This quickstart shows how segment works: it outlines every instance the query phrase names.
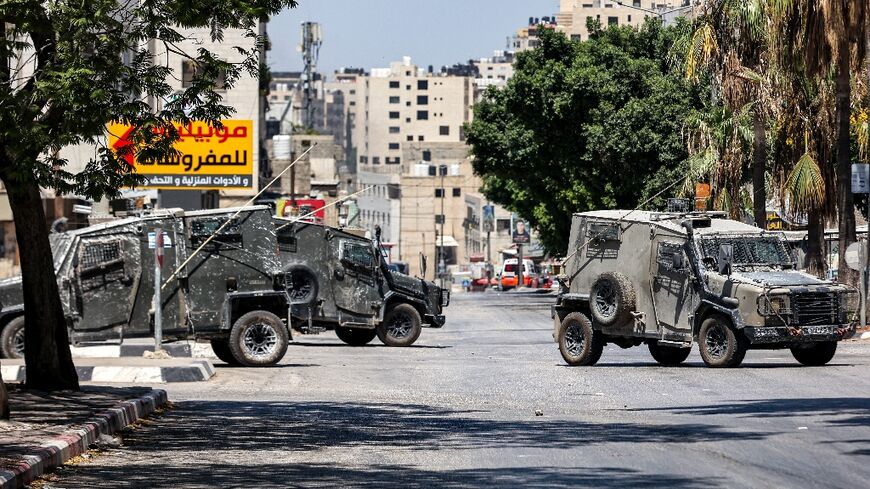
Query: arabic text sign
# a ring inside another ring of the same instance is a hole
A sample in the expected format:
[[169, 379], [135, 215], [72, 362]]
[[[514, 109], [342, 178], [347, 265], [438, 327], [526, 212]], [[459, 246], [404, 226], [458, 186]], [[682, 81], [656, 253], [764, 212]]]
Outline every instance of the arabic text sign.
[[[154, 161], [133, 161], [132, 157], [128, 160], [135, 165], [137, 173], [145, 177], [144, 187], [159, 188], [252, 188], [254, 163], [253, 144], [253, 124], [251, 120], [225, 120], [221, 129], [210, 127], [206, 122], [195, 122], [185, 125], [176, 125], [180, 138], [174, 145], [179, 154]], [[119, 124], [109, 124], [109, 145], [116, 149], [131, 143], [126, 140], [132, 127]]]

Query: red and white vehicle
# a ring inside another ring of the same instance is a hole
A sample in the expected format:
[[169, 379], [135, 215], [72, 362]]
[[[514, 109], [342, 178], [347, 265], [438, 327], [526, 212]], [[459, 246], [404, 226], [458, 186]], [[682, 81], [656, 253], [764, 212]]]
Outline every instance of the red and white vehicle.
[[[518, 271], [518, 258], [509, 258], [504, 261], [498, 285], [501, 290], [508, 290], [517, 287], [518, 279], [517, 273]], [[538, 269], [532, 260], [524, 259], [523, 262], [524, 266], [523, 271], [523, 285], [526, 287], [538, 288], [540, 279]]]

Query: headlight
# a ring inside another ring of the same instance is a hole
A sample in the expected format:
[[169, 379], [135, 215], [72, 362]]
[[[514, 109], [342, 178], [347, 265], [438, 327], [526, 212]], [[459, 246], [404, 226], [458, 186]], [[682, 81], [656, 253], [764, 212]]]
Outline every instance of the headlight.
[[765, 316], [787, 315], [791, 314], [789, 297], [786, 295], [776, 295], [772, 296], [760, 296], [758, 299], [758, 311], [760, 315]]

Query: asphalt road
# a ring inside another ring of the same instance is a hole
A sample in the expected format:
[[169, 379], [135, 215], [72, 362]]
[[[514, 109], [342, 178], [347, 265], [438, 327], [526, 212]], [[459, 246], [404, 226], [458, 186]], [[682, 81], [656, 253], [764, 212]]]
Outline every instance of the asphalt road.
[[550, 296], [491, 293], [455, 296], [444, 330], [425, 330], [415, 348], [346, 347], [330, 334], [297, 338], [280, 367], [268, 369], [221, 368], [211, 383], [168, 385], [174, 409], [124, 437], [124, 445], [63, 471], [49, 487], [77, 488], [94, 487], [402, 487], [667, 487], [671, 488], [764, 487], [868, 487], [870, 479], [870, 344], [844, 343], [831, 365], [818, 368], [799, 367], [788, 351], [750, 351], [742, 369], [724, 370], [705, 369], [696, 350], [683, 368], [657, 367], [644, 347], [625, 350], [609, 345], [597, 367], [566, 368], [551, 339]]

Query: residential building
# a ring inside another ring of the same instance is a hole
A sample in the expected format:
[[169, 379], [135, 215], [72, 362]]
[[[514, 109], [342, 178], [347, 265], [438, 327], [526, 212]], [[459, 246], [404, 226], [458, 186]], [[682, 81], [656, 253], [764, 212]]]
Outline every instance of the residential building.
[[381, 225], [383, 241], [393, 242], [399, 239], [400, 206], [398, 202], [384, 202], [383, 198], [399, 200], [401, 175], [407, 174], [404, 153], [411, 145], [419, 143], [457, 143], [467, 155], [463, 125], [471, 119], [471, 108], [474, 98], [474, 77], [455, 76], [418, 68], [407, 57], [400, 62], [391, 63], [390, 68], [373, 69], [370, 76], [357, 79], [355, 125], [352, 131], [357, 153], [357, 172], [358, 188], [374, 187], [359, 200], [362, 222], [369, 227]]
[[663, 19], [666, 23], [674, 21], [678, 16], [688, 13], [696, 2], [689, 0], [560, 0], [560, 9], [556, 17], [557, 30], [565, 33], [569, 38], [576, 40], [586, 40], [590, 37], [586, 22], [597, 19], [603, 27], [614, 25], [627, 25], [638, 27], [643, 24], [646, 17], [654, 16]]

